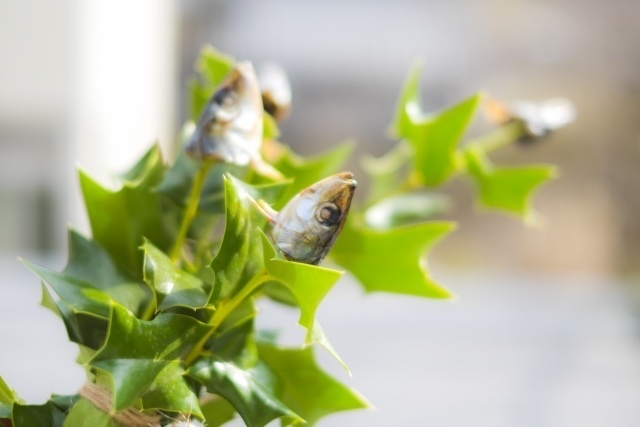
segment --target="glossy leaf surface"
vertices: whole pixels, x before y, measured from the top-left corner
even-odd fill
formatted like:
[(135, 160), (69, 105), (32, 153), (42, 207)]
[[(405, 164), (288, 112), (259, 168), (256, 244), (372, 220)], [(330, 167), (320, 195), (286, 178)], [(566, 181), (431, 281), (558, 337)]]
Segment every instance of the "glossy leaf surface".
[(147, 285), (131, 276), (115, 264), (111, 256), (99, 245), (94, 241), (89, 240), (70, 229), (69, 234), (69, 258), (67, 266), (61, 274), (41, 266), (25, 261), (26, 265), (40, 276), (47, 286), (46, 291), (53, 294), (56, 298), (50, 299), (57, 307), (65, 322), (70, 340), (94, 348), (100, 345), (112, 303), (116, 302), (132, 312), (140, 314), (151, 301), (152, 293)]
[(164, 310), (171, 307), (181, 306), (194, 309), (206, 307), (212, 289), (204, 284), (203, 280), (180, 269), (173, 264), (168, 256), (154, 246), (146, 240), (142, 248), (145, 254), (144, 267), (144, 280), (155, 292), (157, 310)]
[(259, 186), (251, 186), (232, 177), (227, 177), (225, 181), (225, 202), (226, 222), (224, 236), (219, 252), (211, 264), (216, 276), (216, 282), (214, 294), (211, 298), (215, 301), (230, 297), (253, 278), (263, 267), (261, 237), (258, 229), (266, 224), (266, 220), (251, 204), (249, 196), (256, 200), (262, 199), (270, 203), (278, 200), (286, 188), (286, 184), (279, 184)]
[(269, 370), (256, 368), (249, 370), (242, 369), (232, 362), (226, 361), (214, 355), (197, 361), (189, 371), (189, 375), (206, 386), (208, 392), (222, 396), (230, 402), (243, 419), (248, 427), (261, 427), (276, 419), (283, 417), (289, 417), (295, 419), (300, 418), (274, 395), (272, 375)]
[(193, 400), (185, 399), (185, 388), (175, 385), (183, 383), (181, 369), (170, 368), (160, 376), (161, 372), (179, 358), (208, 332), (210, 327), (201, 323), (190, 317), (162, 312), (152, 321), (139, 320), (122, 307), (114, 304), (107, 339), (104, 345), (92, 359), (90, 365), (110, 374), (113, 384), (112, 392), (115, 411), (127, 408), (151, 389), (158, 391), (172, 408), (164, 408), (171, 411), (185, 410), (184, 405), (188, 405), (192, 413), (198, 414), (198, 407), (192, 407)]

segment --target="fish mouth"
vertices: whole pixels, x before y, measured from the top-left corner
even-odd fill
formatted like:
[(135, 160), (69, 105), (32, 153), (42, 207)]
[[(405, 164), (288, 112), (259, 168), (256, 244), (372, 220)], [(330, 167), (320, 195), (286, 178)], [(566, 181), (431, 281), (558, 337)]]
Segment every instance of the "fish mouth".
[(357, 185), (357, 183), (352, 172), (341, 172), (326, 179), (328, 185), (325, 188), (325, 194), (328, 200), (330, 200), (334, 203), (343, 211), (348, 211), (352, 199)]
[(353, 173), (349, 172), (342, 172), (335, 175), (333, 176), (341, 180), (342, 182), (353, 190), (357, 187), (357, 182), (354, 178), (354, 177)]

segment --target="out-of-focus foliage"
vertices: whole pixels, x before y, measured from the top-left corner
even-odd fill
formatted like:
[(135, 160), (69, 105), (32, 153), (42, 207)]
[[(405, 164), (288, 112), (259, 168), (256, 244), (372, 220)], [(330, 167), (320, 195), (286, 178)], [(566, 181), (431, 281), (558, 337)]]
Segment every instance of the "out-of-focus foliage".
[[(75, 396), (55, 396), (43, 405), (25, 405), (0, 378), (0, 426), (123, 426), (115, 414), (152, 414), (166, 423), (176, 419), (195, 418), (217, 427), (239, 415), (248, 426), (263, 426), (278, 418), (283, 425), (313, 424), (325, 416), (339, 411), (366, 408), (369, 404), (361, 395), (324, 372), (313, 357), (318, 343), (346, 367), (317, 322), (315, 311), (344, 272), (286, 260), (263, 231), (270, 226), (255, 204), (258, 199), (278, 209), (307, 186), (337, 172), (352, 150), (352, 144), (344, 144), (315, 157), (303, 158), (277, 140), (280, 134), (275, 120), (265, 112), (263, 157), (283, 175), (281, 179), (263, 176), (251, 165), (204, 164), (181, 153), (173, 164), (166, 164), (155, 145), (124, 175), (118, 189), (106, 188), (81, 171), (80, 182), (92, 231), (91, 239), (69, 231), (69, 263), (61, 274), (29, 262), (25, 262), (42, 280), (44, 305), (58, 314), (64, 323), (70, 340), (80, 345), (88, 377), (111, 406), (105, 413), (94, 397), (82, 392)], [(363, 166), (372, 184), (369, 196), (355, 204), (330, 257), (360, 282), (365, 290), (437, 298), (450, 298), (450, 292), (430, 276), (425, 258), (431, 247), (455, 228), (455, 223), (431, 218), (446, 213), (450, 205), (445, 195), (437, 192), (442, 183), (460, 176), (470, 176), (478, 190), (478, 201), (486, 207), (507, 211), (526, 219), (532, 217), (531, 192), (554, 175), (549, 166), (504, 167), (491, 164), (485, 144), (461, 142), (479, 104), (479, 94), (434, 114), (423, 113), (419, 100), (419, 69), (413, 70), (401, 94), (391, 131), (399, 140), (395, 148), (381, 158), (367, 158)], [(284, 348), (255, 329), (255, 299), (267, 296), (300, 311), (299, 322), (308, 332), (298, 347)], [(195, 121), (216, 88), (234, 66), (234, 58), (207, 47), (196, 64), (198, 77), (191, 81), (191, 119)], [(187, 124), (183, 141), (194, 124)]]

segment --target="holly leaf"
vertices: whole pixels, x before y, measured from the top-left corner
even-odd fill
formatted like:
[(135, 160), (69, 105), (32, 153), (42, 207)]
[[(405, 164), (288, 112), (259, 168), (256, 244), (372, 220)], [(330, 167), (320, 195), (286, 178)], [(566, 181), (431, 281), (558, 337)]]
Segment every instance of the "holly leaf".
[(468, 172), (478, 187), (480, 203), (484, 206), (512, 213), (522, 218), (527, 223), (536, 223), (536, 213), (532, 206), (532, 198), (535, 191), (543, 184), (556, 176), (556, 168), (548, 165), (541, 165), (510, 167), (496, 167), (479, 147), (470, 146), (464, 151)]
[(220, 395), (230, 403), (240, 415), (248, 427), (261, 427), (276, 419), (283, 417), (294, 420), (303, 421), (300, 417), (280, 401), (275, 395), (273, 388), (273, 374), (265, 367), (257, 367), (250, 370), (242, 369), (232, 362), (223, 359), (215, 355), (211, 355), (200, 359), (188, 370), (188, 375), (205, 385), (208, 392)]
[(457, 147), (465, 131), (469, 125), (480, 102), (480, 95), (477, 94), (465, 100), (436, 114), (427, 117), (416, 124), (411, 136), (407, 138), (414, 150), (414, 166), (418, 176), (423, 184), (427, 186), (433, 186), (443, 183), (454, 172), (456, 164), (456, 153)]
[(420, 67), (414, 67), (405, 83), (400, 96), (391, 128), (391, 132), (394, 136), (407, 140), (413, 149), (414, 153), (414, 166), (416, 174), (423, 185), (433, 186), (443, 183), (456, 169), (456, 149), (479, 104), (480, 94), (475, 95), (455, 105), (435, 114), (424, 114), (420, 102)]
[(13, 403), (12, 414), (13, 427), (63, 427), (65, 412), (51, 401), (49, 401), (41, 405), (23, 405), (16, 402)]
[(330, 175), (336, 173), (353, 151), (354, 144), (350, 142), (346, 142), (323, 154), (312, 157), (303, 157), (296, 154), (288, 147), (280, 146), (277, 148), (278, 152), (271, 160), (274, 167), (280, 171), (286, 177), (294, 180), (281, 198), (281, 203), (275, 206), (278, 208), (282, 206), (293, 197), (301, 190)]
[(105, 333), (111, 304), (115, 302), (136, 314), (142, 313), (152, 297), (152, 292), (146, 284), (134, 278), (117, 266), (107, 251), (94, 241), (89, 240), (72, 230), (69, 230), (69, 260), (65, 269), (61, 274), (27, 261), (22, 261), (43, 280), (48, 298), (42, 298), (48, 306), (55, 305), (63, 319), (70, 339), (75, 342), (97, 349), (102, 343)]
[(280, 136), (280, 132), (278, 127), (277, 122), (270, 114), (265, 111), (263, 113), (263, 139), (268, 139), (275, 140)]
[(154, 145), (143, 157), (124, 177), (121, 188), (117, 190), (110, 190), (97, 183), (83, 171), (79, 171), (80, 183), (85, 202), (94, 240), (101, 244), (119, 265), (137, 276), (142, 274), (142, 254), (138, 249), (143, 242), (143, 237), (147, 238), (163, 251), (168, 250), (176, 233), (176, 218), (178, 213), (155, 189), (164, 176), (165, 170), (158, 147)]
[(180, 306), (194, 309), (206, 307), (212, 288), (206, 285), (203, 280), (184, 271), (175, 266), (167, 255), (146, 240), (142, 247), (145, 254), (144, 263), (144, 280), (155, 292), (157, 310), (164, 310), (168, 308)]
[(216, 283), (214, 293), (212, 297), (213, 302), (233, 296), (238, 290), (252, 279), (263, 267), (262, 247), (260, 237), (257, 229), (265, 224), (266, 220), (251, 204), (249, 196), (256, 200), (263, 199), (269, 203), (277, 201), (285, 189), (286, 183), (252, 186), (242, 182), (228, 175), (225, 179), (225, 200), (226, 222), (223, 239), (219, 252), (210, 264), (216, 275)]
[(201, 403), (202, 412), (207, 426), (210, 427), (219, 427), (231, 420), (235, 417), (236, 411), (234, 407), (225, 399), (219, 396), (212, 396)]
[(117, 411), (128, 408), (147, 392), (153, 392), (151, 402), (161, 401), (165, 410), (193, 414), (201, 418), (197, 402), (197, 398), (184, 382), (181, 366), (176, 361), (210, 331), (210, 327), (190, 317), (171, 313), (160, 313), (151, 321), (139, 320), (124, 308), (114, 303), (106, 342), (90, 362), (91, 366), (109, 374), (112, 381), (113, 409)]
[(347, 221), (342, 232), (330, 254), (337, 263), (351, 272), (361, 283), (367, 292), (381, 291), (434, 298), (451, 298), (451, 293), (429, 277), (429, 272), (423, 259), (425, 253), (436, 243), (455, 228), (455, 222), (430, 222), (382, 230), (377, 230), (353, 224)]
[[(315, 313), (321, 302), (342, 275), (342, 272), (313, 265), (289, 261), (276, 256), (276, 250), (265, 234), (261, 232), (263, 243), (263, 248), (265, 267), (270, 277), (280, 283), (287, 288), (296, 300), (300, 310), (299, 324), (307, 330), (305, 343), (309, 344), (316, 341), (322, 343), (327, 342), (322, 331), (315, 321)], [(342, 362), (330, 345), (326, 348)]]
[[(253, 313), (238, 322), (237, 318), (243, 316), (243, 309), (234, 312), (236, 319), (229, 318), (223, 324), (221, 328), (222, 330), (211, 342), (209, 347), (211, 352), (228, 361), (232, 361), (237, 366), (243, 368), (249, 368), (255, 365), (257, 361), (257, 349), (255, 339), (254, 318), (256, 313), (252, 303), (244, 305), (245, 311), (248, 305), (253, 308)], [(244, 314), (246, 316), (246, 310)]]
[(309, 426), (314, 425), (320, 418), (337, 412), (371, 407), (369, 403), (355, 391), (342, 384), (322, 370), (317, 364), (311, 347), (303, 348), (283, 348), (267, 343), (260, 342), (258, 346), (260, 357), (275, 375), (277, 382), (277, 396), (289, 407), (303, 418)]
[(12, 406), (14, 402), (23, 403), (21, 399), (19, 399), (14, 390), (10, 389), (2, 377), (0, 377), (0, 424), (4, 420), (10, 421), (11, 415)]
[(404, 84), (399, 97), (390, 130), (391, 135), (400, 139), (408, 139), (412, 137), (416, 123), (422, 119), (424, 115), (420, 101), (420, 75), (422, 71), (422, 67), (416, 64), (411, 71)]
[(179, 361), (172, 361), (157, 376), (146, 393), (142, 397), (142, 408), (146, 410), (158, 410), (164, 412), (177, 412), (183, 414), (190, 415), (203, 419), (204, 417), (200, 409), (198, 397), (186, 382), (184, 376), (185, 372), (184, 369)]
[(86, 399), (82, 398), (69, 410), (62, 427), (70, 427), (87, 426), (89, 422), (92, 427), (125, 427), (124, 424), (120, 423), (114, 419), (108, 414), (99, 409)]

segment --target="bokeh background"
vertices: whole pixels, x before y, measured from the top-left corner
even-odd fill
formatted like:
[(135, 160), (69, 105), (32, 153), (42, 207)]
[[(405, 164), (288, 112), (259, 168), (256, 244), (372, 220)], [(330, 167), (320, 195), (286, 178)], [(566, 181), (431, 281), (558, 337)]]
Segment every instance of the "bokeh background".
[[(423, 64), (423, 102), (427, 110), (438, 110), (481, 89), (507, 100), (567, 97), (575, 103), (579, 119), (572, 125), (532, 147), (509, 147), (496, 154), (495, 160), (515, 163), (550, 162), (560, 165), (562, 176), (539, 191), (534, 204), (545, 220), (542, 228), (532, 229), (507, 216), (474, 210), (472, 188), (464, 181), (450, 183), (447, 189), (455, 196), (455, 218), (462, 222), (459, 231), (438, 246), (429, 261), (436, 277), (460, 295), (454, 304), (380, 295), (362, 296), (357, 285), (346, 279), (323, 306), (320, 316), (330, 337), (355, 374), (349, 381), (373, 401), (376, 411), (335, 415), (320, 425), (557, 426), (640, 426), (640, 344), (637, 333), (640, 239), (640, 3), (623, 0), (494, 0), (298, 1), (290, 0), (168, 1), (0, 0), (0, 265), (0, 374), (29, 400), (44, 400), (49, 392), (73, 392), (82, 382), (83, 372), (73, 365), (75, 347), (64, 344), (63, 327), (53, 315), (38, 307), (38, 280), (14, 259), (17, 254), (58, 267), (64, 266), (66, 225), (87, 231), (75, 174), (77, 163), (105, 182), (128, 165), (154, 141), (159, 141), (169, 157), (175, 154), (176, 135), (187, 114), (187, 83), (200, 48), (208, 43), (243, 60), (280, 62), (288, 72), (293, 88), (293, 115), (282, 126), (283, 140), (303, 155), (317, 153), (350, 137), (359, 143), (350, 168), (360, 173), (357, 157), (365, 153), (382, 154), (394, 144), (385, 135), (403, 79), (417, 60)], [(295, 316), (268, 305), (264, 322), (295, 323)], [(46, 351), (53, 363), (38, 362)], [(327, 359), (327, 369), (344, 377)]]

